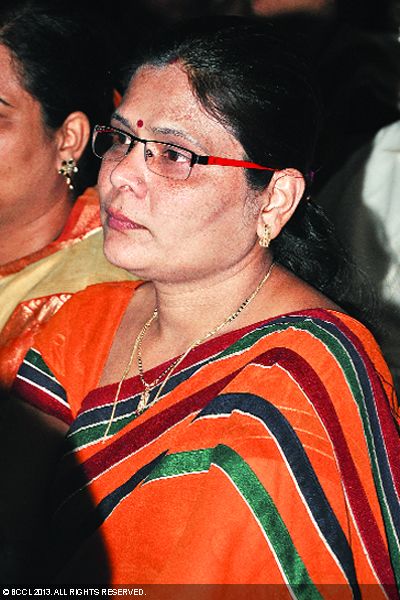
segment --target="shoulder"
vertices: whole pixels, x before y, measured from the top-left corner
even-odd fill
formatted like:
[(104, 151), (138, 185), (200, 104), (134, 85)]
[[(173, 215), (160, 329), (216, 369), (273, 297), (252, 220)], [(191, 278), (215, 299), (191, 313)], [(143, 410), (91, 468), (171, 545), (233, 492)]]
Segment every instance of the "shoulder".
[(115, 321), (119, 321), (128, 303), (136, 289), (142, 282), (136, 281), (122, 281), (118, 282), (108, 282), (91, 285), (80, 291), (76, 292), (50, 320), (39, 334), (35, 340), (35, 346), (45, 347), (51, 337), (53, 343), (57, 340), (62, 340), (64, 344), (68, 339), (76, 339), (77, 343), (82, 344), (85, 337), (89, 338), (96, 332), (98, 337), (109, 328), (113, 329)]
[(318, 384), (326, 389), (335, 403), (340, 402), (345, 396), (344, 391), (355, 400), (368, 397), (371, 403), (375, 403), (379, 397), (385, 403), (388, 397), (392, 413), (398, 418), (399, 412), (391, 374), (377, 342), (368, 328), (356, 319), (345, 313), (333, 310), (316, 308), (282, 315), (265, 323), (263, 327), (266, 333), (265, 343), (290, 373), (291, 378), (301, 385), (301, 381), (314, 381), (313, 388)]
[[(105, 360), (108, 355), (114, 336), (130, 299), (141, 282), (135, 281), (109, 282), (90, 286), (72, 296), (54, 316), (48, 321), (35, 338), (33, 347), (27, 354), (18, 374), (14, 388), (24, 399), (31, 401), (31, 396), (38, 407), (45, 412), (59, 416), (68, 422), (70, 409), (75, 416), (82, 400), (91, 388), (96, 387)], [(56, 409), (52, 406), (56, 399)]]
[(86, 365), (93, 361), (95, 355), (99, 361), (103, 359), (103, 354), (107, 352), (130, 299), (141, 282), (137, 281), (123, 281), (119, 282), (109, 282), (92, 285), (74, 294), (46, 324), (34, 339), (34, 347), (41, 355), (51, 370), (55, 373), (66, 371), (66, 363), (71, 363), (72, 368), (77, 369), (77, 360)]
[(341, 378), (361, 377), (369, 379), (379, 379), (388, 383), (387, 391), (391, 389), (391, 376), (378, 344), (370, 331), (361, 322), (345, 313), (325, 308), (313, 308), (289, 312), (269, 319), (259, 324), (251, 333), (246, 336), (249, 344), (260, 342), (260, 351), (267, 351), (270, 356), (275, 355), (281, 357), (285, 364), (297, 365), (300, 370), (300, 364), (316, 372), (322, 381), (328, 381), (334, 372)]
[[(255, 421), (260, 419), (274, 427), (280, 421), (283, 432), (289, 426), (298, 433), (303, 443), (318, 453), (329, 454), (346, 439), (357, 445), (365, 442), (365, 434), (374, 424), (381, 439), (386, 438), (397, 446), (398, 440), (392, 416), (396, 416), (396, 402), (390, 374), (377, 344), (369, 330), (358, 321), (345, 314), (325, 309), (312, 309), (280, 315), (257, 324), (218, 357), (221, 371), (226, 375), (230, 358), (232, 374), (220, 398), (207, 407), (208, 413), (219, 414), (223, 411), (231, 413), (236, 421), (239, 410), (243, 426), (239, 438), (244, 439), (248, 430), (251, 437)], [(230, 428), (232, 432), (239, 430)]]
[(137, 287), (143, 283), (140, 281), (126, 280), (124, 281), (116, 281), (104, 282), (90, 285), (74, 294), (65, 304), (52, 321), (54, 325), (63, 321), (69, 319), (70, 315), (75, 315), (74, 321), (86, 313), (90, 308), (90, 318), (87, 324), (92, 321), (103, 320), (108, 313), (101, 313), (102, 309), (108, 307), (110, 313), (117, 310), (129, 300)]
[(265, 323), (266, 327), (273, 326), (277, 331), (286, 330), (290, 332), (290, 343), (300, 351), (306, 353), (310, 345), (315, 349), (316, 342), (322, 348), (329, 348), (329, 355), (333, 361), (343, 357), (343, 349), (346, 348), (348, 353), (361, 356), (366, 360), (372, 360), (377, 364), (385, 364), (378, 344), (370, 330), (358, 320), (343, 312), (329, 308), (312, 308), (281, 315)]

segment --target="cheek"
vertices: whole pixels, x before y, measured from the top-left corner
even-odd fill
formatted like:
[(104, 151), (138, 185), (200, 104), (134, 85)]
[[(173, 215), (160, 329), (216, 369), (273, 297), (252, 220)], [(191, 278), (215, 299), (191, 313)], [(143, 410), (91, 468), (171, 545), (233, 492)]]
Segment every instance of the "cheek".
[(20, 136), (12, 138), (0, 135), (0, 151), (2, 170), (6, 167), (6, 168), (10, 173), (15, 172), (18, 178), (22, 177), (27, 168), (33, 162), (34, 150), (28, 143), (23, 141)]
[[(1, 178), (2, 186), (15, 187), (16, 190), (22, 188), (26, 182), (30, 183), (31, 188), (34, 188), (40, 184), (43, 194), (46, 194), (50, 183), (58, 180), (56, 155), (51, 142), (43, 143), (39, 137), (36, 144), (33, 140), (22, 140), (19, 138), (8, 144), (0, 143), (0, 165), (2, 174)], [(33, 194), (36, 190), (32, 189)]]
[(171, 195), (169, 202), (161, 197), (157, 216), (161, 217), (162, 227), (156, 229), (157, 238), (161, 235), (164, 244), (171, 245), (184, 240), (190, 240), (190, 244), (186, 248), (186, 252), (198, 253), (200, 247), (202, 255), (219, 252), (220, 247), (226, 248), (247, 245), (253, 241), (252, 233), (255, 228), (255, 217), (247, 207), (248, 189), (243, 184), (239, 177), (233, 183), (227, 178), (220, 177), (207, 182), (203, 185)]
[[(201, 173), (197, 178), (194, 174), (185, 182), (169, 181), (167, 187), (155, 189), (155, 194), (150, 192), (151, 203), (153, 212), (164, 217), (175, 215), (177, 220), (186, 220), (198, 224), (212, 223), (221, 215), (230, 210), (241, 206), (244, 195), (243, 187), (238, 179), (234, 185), (225, 177), (216, 177), (211, 171)], [(212, 178), (206, 175), (214, 175)]]
[(107, 169), (107, 163), (103, 161), (101, 161), (101, 163), (98, 175), (98, 179), (97, 183), (98, 183), (99, 190), (105, 189), (107, 185), (110, 181), (109, 176), (110, 172), (110, 168), (108, 167)]
[(98, 175), (97, 182), (97, 187), (99, 194), (99, 200), (101, 212), (103, 212), (105, 206), (109, 204), (109, 200), (112, 194), (112, 185), (110, 181), (110, 174), (111, 170), (108, 163), (102, 161)]
[(222, 175), (208, 184), (201, 195), (201, 207), (198, 212), (197, 219), (205, 225), (218, 234), (219, 230), (222, 234), (243, 226), (243, 217), (247, 192), (240, 172), (228, 173), (223, 171)]
[(159, 193), (156, 200), (150, 193), (150, 203), (152, 215), (154, 219), (155, 227), (154, 233), (159, 237), (163, 238), (164, 243), (176, 243), (177, 240), (190, 237), (193, 241), (199, 236), (203, 237), (203, 235), (216, 228), (224, 211), (220, 196), (217, 200), (214, 194), (210, 193), (199, 192), (195, 194), (188, 192), (181, 191), (178, 193)]

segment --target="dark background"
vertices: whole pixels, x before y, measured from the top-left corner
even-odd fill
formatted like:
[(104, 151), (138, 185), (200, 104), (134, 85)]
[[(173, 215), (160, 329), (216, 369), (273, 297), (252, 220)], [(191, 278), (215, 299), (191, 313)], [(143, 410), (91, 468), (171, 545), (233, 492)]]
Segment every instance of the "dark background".
[[(58, 5), (89, 20), (101, 32), (110, 60), (110, 67), (116, 87), (121, 91), (123, 86), (119, 68), (131, 58), (143, 44), (148, 44), (168, 24), (186, 17), (219, 14), (250, 14), (256, 9), (263, 10), (266, 17), (289, 19), (294, 30), (301, 33), (314, 63), (322, 93), (325, 115), (315, 167), (317, 171), (314, 188), (317, 193), (354, 151), (370, 141), (379, 128), (399, 119), (400, 46), (399, 40), (400, 0), (130, 0), (99, 0), (94, 4), (89, 0), (52, 0), (51, 5)], [(17, 5), (20, 0), (0, 0), (1, 4)]]

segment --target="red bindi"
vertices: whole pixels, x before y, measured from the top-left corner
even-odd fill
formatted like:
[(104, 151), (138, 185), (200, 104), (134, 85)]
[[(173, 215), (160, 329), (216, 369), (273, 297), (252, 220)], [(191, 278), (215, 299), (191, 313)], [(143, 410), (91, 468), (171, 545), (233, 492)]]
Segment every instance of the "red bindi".
[(137, 127), (139, 128), (143, 127), (143, 123), (144, 124), (142, 119), (139, 119), (137, 122)]

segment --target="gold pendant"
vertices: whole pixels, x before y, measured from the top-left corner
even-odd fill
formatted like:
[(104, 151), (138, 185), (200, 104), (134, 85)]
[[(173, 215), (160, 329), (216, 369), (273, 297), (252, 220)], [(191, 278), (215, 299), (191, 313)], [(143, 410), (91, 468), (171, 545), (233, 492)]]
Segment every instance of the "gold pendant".
[(146, 388), (141, 392), (140, 399), (140, 400), (137, 407), (136, 412), (140, 414), (147, 406), (150, 394), (150, 391)]

